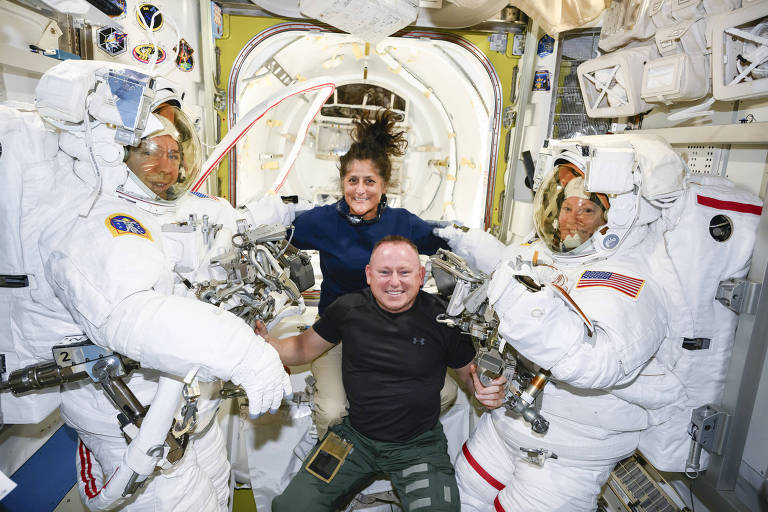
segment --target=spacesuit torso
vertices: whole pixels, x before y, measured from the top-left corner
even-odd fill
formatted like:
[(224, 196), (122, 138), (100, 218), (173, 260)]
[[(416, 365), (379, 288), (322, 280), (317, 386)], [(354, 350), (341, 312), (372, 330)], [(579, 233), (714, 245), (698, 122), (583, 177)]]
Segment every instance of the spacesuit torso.
[[(194, 296), (180, 279), (185, 278), (194, 282), (205, 277), (213, 252), (222, 251), (231, 240), (237, 213), (226, 201), (214, 198), (202, 198), (188, 193), (177, 206), (157, 215), (151, 214), (122, 199), (105, 196), (99, 198), (88, 217), (73, 219), (69, 230), (47, 229), (41, 236), (41, 254), (49, 274), (54, 280), (63, 278), (68, 281), (63, 288), (89, 287), (92, 292), (65, 301), (75, 316), (83, 316), (87, 323), (98, 327), (106, 320), (105, 316), (118, 303), (135, 291), (149, 289), (168, 295)], [(61, 412), (66, 421), (75, 427), (94, 433), (113, 436), (121, 436), (116, 417), (117, 411), (107, 399), (100, 387), (88, 381), (67, 385), (62, 395)], [(128, 386), (143, 404), (149, 404), (154, 396), (159, 372), (141, 368), (128, 377)], [(202, 386), (202, 395), (198, 405), (199, 425), (204, 426), (211, 419), (217, 404), (217, 384), (209, 383)], [(206, 243), (200, 222), (204, 214), (211, 225), (225, 226)], [(227, 340), (211, 339), (211, 350)], [(108, 338), (92, 339), (99, 344), (109, 346)], [(193, 226), (189, 220), (193, 214), (199, 225)], [(76, 324), (72, 324), (70, 334), (80, 330)], [(174, 348), (182, 353), (186, 348), (182, 345)], [(52, 309), (60, 309), (61, 305), (53, 304)], [(98, 330), (89, 334), (98, 336)]]
[[(575, 446), (570, 432), (558, 428), (559, 422), (553, 422), (544, 437), (533, 434), (528, 425), (500, 409), (493, 412), (494, 422), (506, 424), (497, 430), (516, 439), (512, 444), (522, 444), (521, 435), (530, 446), (544, 447), (560, 455), (600, 459), (631, 452), (637, 445), (640, 431), (669, 417), (682, 396), (680, 384), (672, 374), (663, 370), (653, 356), (667, 335), (667, 318), (670, 302), (661, 284), (670, 268), (666, 252), (656, 250), (655, 233), (644, 230), (609, 259), (557, 268), (567, 279), (566, 291), (594, 325), (595, 334), (575, 342), (555, 322), (541, 332), (542, 344), (527, 343), (524, 355), (534, 363), (551, 369), (551, 378), (544, 389), (541, 401), (541, 413), (546, 418), (559, 417), (572, 427), (582, 430), (582, 442)], [(505, 260), (518, 257), (531, 262), (535, 252), (539, 261), (551, 258), (545, 245), (537, 241), (505, 250)], [(502, 311), (501, 337), (518, 338), (521, 334), (506, 331)], [(655, 379), (651, 387), (643, 375), (652, 375)]]

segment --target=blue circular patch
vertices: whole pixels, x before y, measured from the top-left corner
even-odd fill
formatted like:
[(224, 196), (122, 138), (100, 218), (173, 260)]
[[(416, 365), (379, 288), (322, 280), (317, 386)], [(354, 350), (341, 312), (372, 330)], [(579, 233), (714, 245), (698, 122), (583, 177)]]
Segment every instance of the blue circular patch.
[(603, 242), (603, 246), (607, 249), (611, 249), (615, 248), (618, 244), (620, 240), (618, 235), (614, 234), (610, 234), (604, 238)]

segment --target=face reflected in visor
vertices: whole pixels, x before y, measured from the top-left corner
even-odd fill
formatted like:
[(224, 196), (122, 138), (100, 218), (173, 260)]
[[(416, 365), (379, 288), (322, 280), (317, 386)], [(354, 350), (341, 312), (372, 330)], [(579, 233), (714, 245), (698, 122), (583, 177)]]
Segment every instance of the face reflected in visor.
[(598, 227), (604, 224), (603, 211), (598, 205), (590, 200), (575, 196), (565, 198), (562, 204), (558, 218), (558, 226), (560, 234), (560, 239), (565, 249), (570, 250), (579, 246), (591, 237)]
[(558, 253), (568, 252), (579, 247), (591, 238), (598, 228), (606, 223), (606, 212), (609, 206), (607, 198), (602, 194), (591, 193), (585, 190), (583, 174), (575, 165), (567, 163), (556, 166), (553, 173), (543, 182), (534, 199), (534, 220), (538, 234), (553, 252)]
[(182, 196), (194, 182), (201, 166), (201, 146), (193, 125), (184, 113), (175, 106), (164, 105), (155, 110), (150, 121), (148, 135), (144, 137), (138, 146), (127, 148), (126, 164), (140, 184), (146, 189), (145, 193), (152, 199), (172, 201)]
[(169, 200), (168, 193), (170, 188), (179, 182), (182, 157), (178, 142), (168, 134), (144, 139), (137, 148), (131, 148), (126, 163), (133, 173), (155, 194), (162, 199)]

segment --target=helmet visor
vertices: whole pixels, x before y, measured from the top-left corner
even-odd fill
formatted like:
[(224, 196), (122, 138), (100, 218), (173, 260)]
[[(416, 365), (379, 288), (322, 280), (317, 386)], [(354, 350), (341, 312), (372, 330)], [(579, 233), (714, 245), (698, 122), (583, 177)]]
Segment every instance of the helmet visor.
[(201, 145), (193, 124), (187, 116), (179, 108), (169, 105), (164, 105), (154, 111), (151, 125), (154, 129), (143, 138), (137, 147), (128, 147), (126, 165), (145, 188), (151, 199), (171, 202), (182, 196), (192, 185), (200, 171), (202, 160)]
[(556, 165), (553, 171), (542, 183), (534, 198), (534, 222), (538, 235), (554, 253), (567, 253), (579, 247), (589, 240), (599, 227), (606, 223), (605, 213), (609, 204), (604, 195), (586, 192), (582, 173), (572, 164)]

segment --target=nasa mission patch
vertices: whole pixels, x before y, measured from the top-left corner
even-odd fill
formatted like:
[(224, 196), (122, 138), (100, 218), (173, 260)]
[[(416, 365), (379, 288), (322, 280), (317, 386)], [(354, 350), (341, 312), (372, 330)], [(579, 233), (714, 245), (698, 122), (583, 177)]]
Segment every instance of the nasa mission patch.
[(145, 3), (138, 6), (136, 13), (137, 23), (142, 29), (156, 31), (162, 28), (164, 22), (161, 10), (157, 6), (147, 3)]
[(158, 53), (156, 64), (159, 64), (165, 61), (166, 57), (166, 52), (162, 47), (154, 45), (150, 43), (143, 43), (133, 47), (132, 54), (135, 59), (145, 64), (149, 63), (156, 49), (157, 49)]
[(153, 241), (153, 239), (150, 233), (139, 221), (128, 215), (118, 213), (116, 214), (109, 215), (105, 221), (105, 224), (114, 237), (125, 235), (133, 235)]
[(99, 29), (97, 33), (97, 47), (112, 57), (114, 57), (125, 52), (127, 48), (127, 34), (121, 32), (110, 26), (106, 26)]

